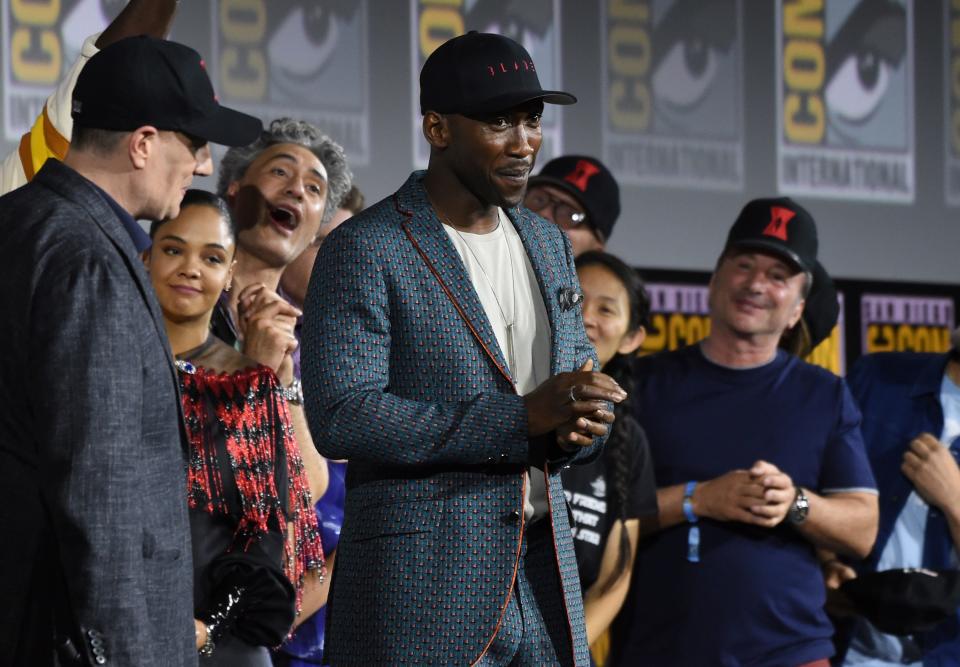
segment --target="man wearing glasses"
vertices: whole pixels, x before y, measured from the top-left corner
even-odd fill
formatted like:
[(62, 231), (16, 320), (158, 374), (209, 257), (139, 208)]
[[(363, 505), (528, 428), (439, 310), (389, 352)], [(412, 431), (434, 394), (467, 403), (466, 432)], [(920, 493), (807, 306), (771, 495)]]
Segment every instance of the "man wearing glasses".
[(575, 257), (591, 250), (603, 250), (621, 210), (618, 185), (608, 168), (595, 158), (577, 155), (569, 155), (556, 158), (547, 163), (538, 176), (531, 177), (523, 205), (562, 228), (571, 241)]

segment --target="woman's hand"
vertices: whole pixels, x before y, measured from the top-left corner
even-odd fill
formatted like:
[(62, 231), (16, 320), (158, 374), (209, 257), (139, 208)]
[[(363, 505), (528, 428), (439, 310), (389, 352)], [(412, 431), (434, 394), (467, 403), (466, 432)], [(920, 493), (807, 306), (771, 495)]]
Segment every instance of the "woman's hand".
[(207, 641), (207, 626), (199, 620), (195, 619), (195, 639), (196, 649), (199, 651)]

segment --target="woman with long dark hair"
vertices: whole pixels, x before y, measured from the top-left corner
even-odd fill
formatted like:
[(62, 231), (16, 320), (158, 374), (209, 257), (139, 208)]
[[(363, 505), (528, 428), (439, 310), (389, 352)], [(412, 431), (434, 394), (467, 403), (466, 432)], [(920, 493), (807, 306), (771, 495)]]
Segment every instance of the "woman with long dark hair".
[[(564, 489), (573, 514), (574, 541), (583, 591), (588, 640), (596, 653), (604, 653), (597, 644), (622, 606), (628, 590), (642, 519), (657, 516), (656, 491), (647, 443), (643, 430), (630, 412), (629, 400), (614, 407), (616, 418), (602, 456), (592, 463), (571, 467), (563, 472)], [(603, 252), (592, 251), (580, 255), (575, 262), (583, 293), (583, 316), (587, 335), (595, 347), (602, 370), (617, 381), (629, 395), (634, 381), (630, 362), (645, 337), (650, 302), (642, 280), (636, 271), (614, 256)]]
[[(211, 335), (210, 318), (221, 292), (231, 285), (236, 237), (225, 201), (214, 195), (193, 189), (185, 194), (178, 217), (152, 225), (153, 244), (143, 257), (160, 305), (181, 385), (184, 420), (189, 444), (188, 497), (193, 547), (195, 620), (200, 664), (239, 667), (270, 667), (269, 647), (281, 644), (294, 621), (305, 572), (323, 568), (323, 555), (303, 465), (293, 432), (281, 382), (274, 369), (259, 365)], [(292, 364), (281, 363), (280, 374), (292, 375)]]

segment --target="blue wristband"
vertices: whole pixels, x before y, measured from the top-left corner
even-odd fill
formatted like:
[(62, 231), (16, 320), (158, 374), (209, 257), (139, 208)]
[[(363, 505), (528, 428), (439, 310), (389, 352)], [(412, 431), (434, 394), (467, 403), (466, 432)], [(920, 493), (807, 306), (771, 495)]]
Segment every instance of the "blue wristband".
[(688, 562), (696, 563), (700, 561), (699, 553), (700, 539), (700, 532), (699, 527), (695, 525), (698, 521), (698, 516), (694, 513), (692, 503), (692, 496), (696, 487), (697, 481), (688, 481), (685, 486), (682, 508), (685, 516), (690, 526), (688, 530), (687, 551), (687, 558)]
[(697, 515), (694, 513), (692, 503), (692, 498), (697, 482), (695, 481), (690, 481), (686, 483), (682, 505), (683, 512), (687, 521), (692, 524), (697, 523), (698, 519)]

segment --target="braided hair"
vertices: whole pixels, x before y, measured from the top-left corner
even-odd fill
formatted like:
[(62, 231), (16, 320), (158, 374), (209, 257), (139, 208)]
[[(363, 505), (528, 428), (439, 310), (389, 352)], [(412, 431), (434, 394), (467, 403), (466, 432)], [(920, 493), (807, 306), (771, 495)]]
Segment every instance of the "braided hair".
[[(629, 400), (614, 406), (615, 419), (603, 453), (608, 481), (607, 487), (611, 490), (618, 509), (618, 516), (614, 518), (621, 523), (619, 551), (615, 572), (619, 575), (628, 564), (630, 547), (625, 525), (631, 474), (636, 454), (635, 444), (638, 439), (645, 437), (641, 427), (631, 412)], [(579, 255), (574, 263), (577, 269), (589, 266), (600, 266), (611, 272), (623, 286), (627, 293), (629, 305), (629, 317), (627, 333), (632, 333), (643, 327), (649, 327), (650, 299), (643, 280), (637, 271), (615, 256), (601, 251), (590, 251)], [(631, 396), (637, 382), (633, 370), (633, 354), (624, 355), (617, 353), (603, 367), (602, 371), (611, 377)], [(614, 576), (609, 583), (616, 581)]]

